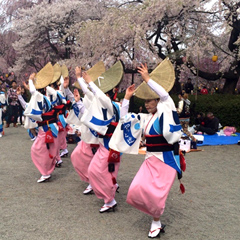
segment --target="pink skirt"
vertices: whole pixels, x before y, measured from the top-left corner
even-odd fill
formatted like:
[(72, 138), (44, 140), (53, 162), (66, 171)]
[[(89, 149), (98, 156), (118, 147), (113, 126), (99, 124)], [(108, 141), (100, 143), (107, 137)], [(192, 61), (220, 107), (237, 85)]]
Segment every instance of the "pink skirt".
[(58, 142), (56, 138), (54, 138), (54, 143), (50, 143), (49, 146), (49, 151), (47, 148), (45, 141), (45, 132), (41, 129), (39, 129), (38, 135), (31, 148), (31, 157), (33, 162), (39, 171), (42, 175), (47, 175), (51, 174), (54, 170), (57, 156), (58, 148)]
[(152, 156), (144, 161), (136, 175), (133, 180), (130, 186), (127, 197), (127, 203), (138, 209), (143, 212), (148, 214), (155, 218), (159, 218), (163, 214), (165, 207), (165, 203), (176, 176), (176, 170), (166, 164), (154, 156)]
[(66, 140), (67, 132), (66, 128), (63, 129), (65, 130), (58, 133), (59, 137), (59, 148), (63, 150), (63, 149), (67, 149), (67, 141)]
[(115, 163), (115, 171), (111, 174), (108, 170), (108, 161), (109, 151), (101, 144), (100, 144), (98, 149), (93, 158), (90, 164), (88, 171), (90, 183), (93, 189), (95, 194), (99, 199), (103, 199), (105, 203), (107, 203), (113, 200), (115, 196), (117, 185), (113, 184), (112, 177), (114, 177), (117, 179), (118, 172), (120, 165), (120, 161), (119, 163)]
[(89, 183), (88, 170), (90, 163), (93, 157), (92, 148), (89, 146), (91, 145), (84, 142), (85, 141), (80, 141), (74, 150), (71, 155), (71, 159), (73, 166), (80, 177), (82, 181)]
[(60, 161), (61, 157), (60, 156), (60, 144), (61, 138), (60, 140), (61, 134), (60, 136), (58, 131), (58, 135), (57, 138), (54, 138), (54, 143), (55, 141), (57, 145), (56, 160), (57, 162)]

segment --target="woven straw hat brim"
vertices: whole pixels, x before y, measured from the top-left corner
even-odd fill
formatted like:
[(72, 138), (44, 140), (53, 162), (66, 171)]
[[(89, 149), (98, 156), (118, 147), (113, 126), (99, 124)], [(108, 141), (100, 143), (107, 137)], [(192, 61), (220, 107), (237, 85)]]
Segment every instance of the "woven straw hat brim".
[(61, 66), (57, 63), (53, 66), (54, 72), (54, 74), (51, 84), (56, 82), (61, 76)]
[(35, 88), (38, 89), (44, 88), (50, 84), (52, 82), (54, 74), (54, 70), (52, 65), (50, 62), (44, 66), (37, 74), (34, 82)]
[(98, 78), (94, 83), (105, 93), (111, 90), (119, 84), (122, 78), (123, 74), (123, 67), (121, 62), (119, 61), (118, 61), (109, 69)]
[[(175, 73), (174, 68), (172, 64), (169, 59), (166, 58), (166, 59), (159, 64), (149, 75), (151, 79), (158, 83), (160, 85), (168, 92), (171, 90), (174, 85), (175, 81)], [(135, 96), (139, 98), (147, 100), (150, 99), (156, 99), (160, 97), (144, 82), (139, 85), (135, 92)]]
[(68, 69), (66, 65), (62, 65), (61, 70), (61, 74), (65, 80), (66, 77), (69, 77), (69, 73)]
[[(105, 67), (103, 62), (101, 61), (100, 61), (93, 66), (93, 67), (86, 71), (91, 78), (93, 82), (94, 81), (105, 72)], [(76, 81), (73, 85), (73, 86), (78, 88), (81, 89), (81, 88), (78, 82)]]

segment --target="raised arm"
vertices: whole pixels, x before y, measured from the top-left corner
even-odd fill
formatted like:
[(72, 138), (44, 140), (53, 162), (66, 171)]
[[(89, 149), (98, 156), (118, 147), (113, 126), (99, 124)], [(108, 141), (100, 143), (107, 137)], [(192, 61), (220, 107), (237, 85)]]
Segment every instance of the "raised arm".
[(101, 96), (105, 95), (106, 97), (107, 98), (108, 98), (96, 85), (92, 80), (90, 76), (89, 76), (87, 72), (83, 72), (82, 74), (83, 78), (85, 81), (89, 86), (94, 95), (103, 95)]
[(36, 75), (35, 73), (32, 73), (29, 78), (29, 90), (32, 96), (36, 91), (36, 89), (33, 83), (33, 81)]
[(64, 88), (64, 92), (65, 98), (66, 96), (68, 100), (69, 99), (72, 103), (74, 100), (74, 94), (70, 91), (69, 86), (69, 77), (65, 77), (67, 78), (64, 78), (64, 82), (63, 84)]
[(140, 65), (142, 66), (138, 67), (138, 71), (141, 75), (143, 79), (153, 91), (154, 91), (159, 95), (160, 99), (160, 101), (166, 101), (168, 99), (169, 95), (164, 88), (157, 83), (151, 79), (150, 78), (148, 71), (148, 69), (147, 64), (142, 64)]
[(130, 86), (126, 89), (126, 90), (124, 98), (122, 104), (120, 113), (120, 117), (121, 117), (125, 116), (128, 112), (129, 108), (129, 104), (130, 100), (134, 93), (135, 89), (135, 84), (134, 84)]
[(79, 92), (78, 89), (74, 89), (74, 97), (76, 105), (77, 105), (80, 112), (81, 113), (83, 114), (85, 110), (85, 108), (82, 101), (81, 102), (81, 97)]
[(82, 76), (82, 72), (81, 67), (76, 67), (75, 70), (76, 77), (79, 84), (84, 94), (85, 94), (90, 91), (88, 88), (86, 83)]
[(62, 75), (60, 78), (60, 83), (59, 90), (63, 93), (65, 93), (64, 88), (64, 79)]
[(26, 102), (23, 98), (21, 94), (21, 88), (20, 85), (17, 89), (16, 94), (17, 92), (18, 99), (23, 109), (27, 109), (26, 108), (27, 103)]

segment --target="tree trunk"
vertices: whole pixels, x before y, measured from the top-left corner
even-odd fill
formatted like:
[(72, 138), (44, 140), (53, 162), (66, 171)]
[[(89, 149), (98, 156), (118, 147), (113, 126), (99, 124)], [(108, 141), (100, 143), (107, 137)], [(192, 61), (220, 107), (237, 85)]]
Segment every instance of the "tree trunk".
[(234, 78), (226, 78), (226, 79), (223, 89), (223, 93), (227, 93), (232, 94), (235, 92), (235, 89), (239, 79), (240, 78), (236, 77)]
[(181, 92), (181, 85), (178, 80), (178, 78), (176, 78), (175, 83), (171, 91), (170, 90), (170, 94), (177, 94)]
[(181, 92), (181, 85), (179, 81), (180, 71), (175, 69), (175, 73), (176, 77), (174, 85), (171, 91), (170, 90), (170, 94), (177, 94)]

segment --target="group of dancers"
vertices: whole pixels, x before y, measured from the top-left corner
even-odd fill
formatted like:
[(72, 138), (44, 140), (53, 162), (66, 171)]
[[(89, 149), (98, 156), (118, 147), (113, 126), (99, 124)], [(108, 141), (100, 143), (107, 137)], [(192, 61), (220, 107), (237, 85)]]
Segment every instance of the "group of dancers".
[[(145, 160), (131, 183), (127, 196), (127, 203), (149, 215), (153, 218), (148, 237), (153, 238), (158, 237), (165, 227), (161, 223), (160, 218), (164, 211), (166, 200), (177, 173), (181, 175), (178, 141), (181, 136), (181, 127), (173, 101), (167, 91), (158, 83), (150, 78), (146, 64), (139, 66), (138, 71), (142, 77), (144, 85), (136, 90), (134, 84), (127, 88), (121, 104), (114, 101), (117, 95), (115, 89), (121, 80), (123, 72), (121, 62), (117, 62), (114, 66), (104, 73), (99, 72), (97, 80), (92, 78), (97, 76), (95, 70), (93, 75), (90, 71), (83, 71), (81, 67), (76, 67), (75, 71), (77, 82), (84, 96), (81, 96), (77, 88), (72, 93), (69, 88), (69, 75), (66, 66), (52, 65), (48, 63), (39, 73), (30, 75), (27, 86), (31, 94), (29, 103), (24, 102), (19, 93), (19, 100), (25, 110), (25, 128), (31, 129), (38, 128), (38, 135), (31, 148), (31, 157), (33, 162), (42, 176), (36, 181), (39, 183), (48, 181), (56, 167), (61, 165), (60, 149), (63, 149), (62, 155), (67, 154), (66, 137), (69, 123), (79, 126), (81, 136), (81, 140), (77, 145), (71, 155), (72, 164), (82, 181), (86, 182), (86, 188), (82, 194), (93, 193), (104, 202), (99, 212), (114, 211), (117, 206), (115, 194), (119, 187), (117, 179), (122, 153), (138, 154), (139, 145), (146, 147)], [(136, 91), (138, 97), (145, 99), (145, 104), (148, 114), (139, 114), (129, 113), (129, 101)], [(146, 87), (150, 90), (145, 92)]]

